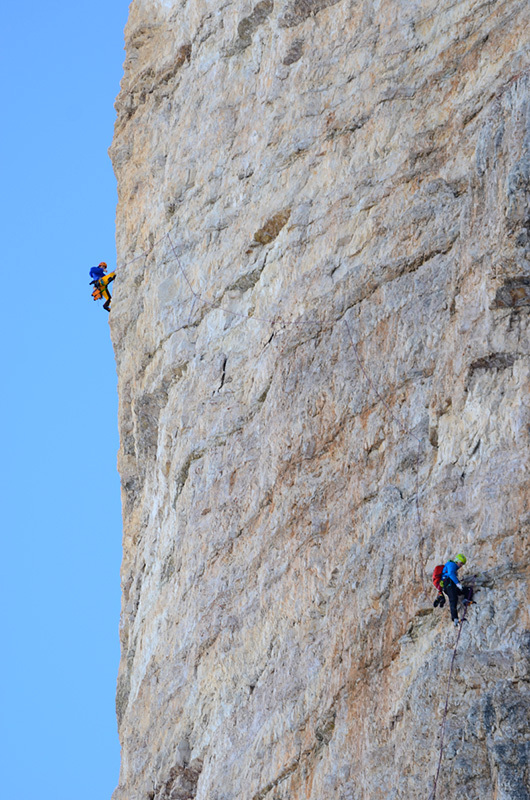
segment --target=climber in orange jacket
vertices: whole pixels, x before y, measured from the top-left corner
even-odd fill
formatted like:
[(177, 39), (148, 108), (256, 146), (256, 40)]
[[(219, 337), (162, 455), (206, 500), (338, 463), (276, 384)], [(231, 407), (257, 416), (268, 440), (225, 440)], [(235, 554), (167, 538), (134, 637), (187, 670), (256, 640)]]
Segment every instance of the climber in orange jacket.
[(103, 308), (110, 313), (111, 296), (107, 285), (115, 279), (116, 274), (114, 271), (106, 276), (107, 264), (104, 262), (100, 262), (100, 264), (96, 267), (91, 268), (89, 273), (92, 280), (89, 285), (94, 285), (94, 290), (92, 293), (94, 300), (104, 299)]

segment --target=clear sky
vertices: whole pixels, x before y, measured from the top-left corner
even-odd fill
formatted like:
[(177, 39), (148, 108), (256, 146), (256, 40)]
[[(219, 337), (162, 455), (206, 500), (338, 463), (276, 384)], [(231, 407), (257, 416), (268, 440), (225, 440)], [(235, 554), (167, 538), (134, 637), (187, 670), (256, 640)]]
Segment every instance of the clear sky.
[(88, 269), (102, 260), (115, 265), (114, 228), (116, 185), (107, 151), (113, 135), (114, 109), (124, 59), (123, 30), (129, 9), (126, 0), (94, 0), (90, 3), (55, 0), (4, 4), (2, 15), (2, 84), (0, 137), (2, 161), (1, 226), (3, 297), (0, 325), (4, 356), (0, 397), (2, 426), (2, 537), (0, 699), (0, 797), (9, 800), (107, 800), (118, 782), (119, 754), (114, 705), (119, 648), (121, 529), (120, 491), (115, 459), (118, 447), (116, 374), (106, 312), (90, 296)]

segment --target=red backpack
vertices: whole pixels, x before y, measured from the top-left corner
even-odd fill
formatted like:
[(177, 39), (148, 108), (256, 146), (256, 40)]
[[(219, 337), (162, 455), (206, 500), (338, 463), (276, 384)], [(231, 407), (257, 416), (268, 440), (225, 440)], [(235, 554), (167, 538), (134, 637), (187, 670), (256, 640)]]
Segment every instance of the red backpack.
[(435, 587), (440, 594), (442, 593), (442, 576), (444, 565), (437, 565), (434, 569), (432, 577), (432, 581)]

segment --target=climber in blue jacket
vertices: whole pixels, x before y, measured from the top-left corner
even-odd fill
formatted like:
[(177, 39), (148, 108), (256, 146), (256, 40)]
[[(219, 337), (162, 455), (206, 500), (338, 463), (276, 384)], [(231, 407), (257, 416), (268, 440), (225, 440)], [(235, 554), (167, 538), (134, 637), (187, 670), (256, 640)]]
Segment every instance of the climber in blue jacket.
[(452, 620), (455, 627), (459, 627), (459, 622), (457, 606), (459, 596), (462, 594), (467, 602), (471, 602), (471, 594), (472, 590), (469, 587), (465, 588), (461, 583), (457, 574), (460, 567), (464, 565), (467, 560), (464, 555), (459, 553), (455, 556), (454, 560), (450, 560), (444, 565), (441, 584), (444, 592), (449, 599), (451, 615)]
[(89, 274), (92, 279), (92, 283), (95, 284), (95, 282), (105, 276), (107, 269), (107, 264), (104, 262), (100, 262), (98, 266), (92, 267), (89, 272)]
[(101, 262), (97, 267), (91, 267), (89, 274), (92, 279), (90, 283), (94, 288), (92, 295), (94, 300), (104, 299), (105, 301), (103, 308), (110, 313), (111, 296), (108, 286), (115, 278), (116, 274), (114, 271), (108, 275), (105, 274), (107, 270), (107, 265), (105, 262)]

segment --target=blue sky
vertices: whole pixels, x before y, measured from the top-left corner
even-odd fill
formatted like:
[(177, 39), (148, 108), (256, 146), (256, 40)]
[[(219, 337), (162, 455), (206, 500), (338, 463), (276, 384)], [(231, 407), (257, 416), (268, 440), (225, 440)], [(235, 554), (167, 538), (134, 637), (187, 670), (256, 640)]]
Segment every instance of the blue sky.
[(114, 707), (119, 650), (121, 523), (119, 480), (116, 470), (117, 434), (117, 381), (106, 312), (90, 298), (88, 268), (102, 260), (115, 265), (114, 229), (116, 186), (107, 150), (111, 142), (115, 115), (113, 103), (118, 92), (124, 58), (123, 31), (128, 11), (128, 2), (95, 0), (88, 4), (54, 1), (7, 4), (3, 10), (1, 151), (2, 155), (1, 238), (4, 281), (1, 326), (4, 357), (0, 397), (3, 434), (1, 607), (3, 624), (0, 666), (0, 795), (11, 800), (108, 800), (118, 781), (119, 753)]

